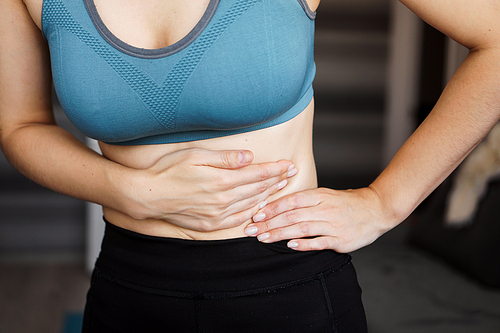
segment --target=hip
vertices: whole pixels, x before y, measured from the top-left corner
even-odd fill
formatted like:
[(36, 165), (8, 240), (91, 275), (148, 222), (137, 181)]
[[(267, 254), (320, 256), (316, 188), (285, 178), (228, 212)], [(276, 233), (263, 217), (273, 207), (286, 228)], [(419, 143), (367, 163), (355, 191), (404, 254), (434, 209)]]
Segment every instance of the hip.
[(204, 241), (197, 241), (147, 236), (116, 227), (108, 223), (100, 254), (92, 279), (92, 285), (87, 298), (83, 332), (135, 332), (139, 331), (158, 332), (231, 332), (366, 332), (366, 321), (361, 300), (361, 291), (349, 255), (328, 250), (322, 251), (298, 252), (288, 249), (285, 243), (263, 244), (251, 238)]

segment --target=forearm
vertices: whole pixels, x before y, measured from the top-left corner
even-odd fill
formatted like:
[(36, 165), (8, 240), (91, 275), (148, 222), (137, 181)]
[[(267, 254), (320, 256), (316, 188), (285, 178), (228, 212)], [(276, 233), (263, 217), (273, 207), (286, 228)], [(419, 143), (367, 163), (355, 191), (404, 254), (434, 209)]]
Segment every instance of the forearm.
[(401, 222), (450, 174), (467, 155), (484, 137), (500, 118), (500, 50), (492, 48), (485, 48), (472, 51), (450, 81), (432, 112), (401, 148), (387, 167), (371, 186), (380, 198), (385, 211), (390, 228)]
[(93, 202), (122, 211), (126, 211), (127, 205), (127, 200), (123, 187), (125, 178), (130, 176), (130, 170), (105, 158), (87, 147), (69, 133), (54, 124), (29, 124), (10, 131), (8, 136), (2, 137), (2, 149), (7, 158), (13, 165), (17, 169), (27, 177), (40, 184), (55, 191), (77, 198)]

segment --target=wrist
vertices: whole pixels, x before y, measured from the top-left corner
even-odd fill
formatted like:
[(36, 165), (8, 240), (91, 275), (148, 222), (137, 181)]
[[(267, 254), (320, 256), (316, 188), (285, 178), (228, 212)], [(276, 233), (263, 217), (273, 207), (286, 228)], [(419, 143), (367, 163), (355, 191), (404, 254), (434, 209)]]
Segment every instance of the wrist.
[(141, 220), (147, 218), (147, 215), (145, 207), (139, 199), (139, 195), (142, 191), (141, 186), (143, 186), (145, 177), (140, 175), (142, 170), (138, 170), (117, 164), (114, 167), (105, 169), (105, 178), (106, 176), (108, 186), (106, 190), (110, 197), (111, 208), (115, 209), (135, 219)]
[(400, 203), (396, 200), (397, 196), (394, 191), (385, 191), (374, 181), (368, 188), (372, 194), (376, 203), (376, 208), (379, 213), (381, 224), (382, 222), (381, 228), (386, 232), (392, 229), (398, 225), (408, 217), (412, 210), (409, 210), (405, 205)]

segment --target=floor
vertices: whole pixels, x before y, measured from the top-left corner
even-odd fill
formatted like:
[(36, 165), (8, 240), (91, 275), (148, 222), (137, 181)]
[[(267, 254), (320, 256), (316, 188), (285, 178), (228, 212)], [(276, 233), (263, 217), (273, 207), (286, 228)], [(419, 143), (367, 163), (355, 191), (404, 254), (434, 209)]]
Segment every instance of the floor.
[(408, 229), (403, 226), (395, 229), (370, 246), (354, 253), (353, 257), (357, 267), (359, 281), (364, 293), (363, 297), (366, 309), (370, 333), (470, 333), (474, 332), (489, 333), (500, 333), (500, 290), (492, 290), (484, 287), (464, 276), (433, 256), (411, 247), (400, 241)]
[(89, 282), (89, 277), (83, 270), (83, 265), (76, 263), (49, 262), (45, 263), (8, 263), (2, 262), (0, 266), (0, 333), (60, 333), (65, 313), (74, 312), (81, 312), (85, 303), (85, 297)]
[[(490, 333), (500, 333), (500, 290), (490, 290), (481, 286), (461, 275), (438, 260), (407, 245), (402, 241), (407, 228), (403, 226), (390, 232), (374, 244), (353, 254), (363, 292), (370, 333), (469, 333), (473, 332)], [(65, 263), (59, 262), (33, 263), (0, 263), (0, 333), (60, 333), (65, 313), (79, 312), (83, 310), (89, 277), (80, 263)]]

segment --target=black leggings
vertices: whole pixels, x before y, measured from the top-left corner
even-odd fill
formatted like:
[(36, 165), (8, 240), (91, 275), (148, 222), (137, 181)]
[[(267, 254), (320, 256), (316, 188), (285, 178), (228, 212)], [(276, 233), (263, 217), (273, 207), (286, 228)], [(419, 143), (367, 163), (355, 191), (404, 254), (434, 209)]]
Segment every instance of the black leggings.
[(285, 242), (264, 245), (253, 238), (207, 241), (196, 241), (146, 236), (122, 229), (107, 222), (101, 253), (97, 261), (87, 299), (83, 328), (83, 332), (288, 332), (346, 332), (361, 333), (367, 331), (360, 290), (350, 256), (329, 251), (298, 252), (287, 248)]

